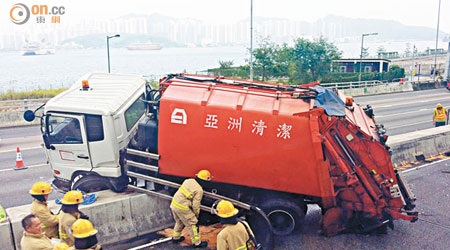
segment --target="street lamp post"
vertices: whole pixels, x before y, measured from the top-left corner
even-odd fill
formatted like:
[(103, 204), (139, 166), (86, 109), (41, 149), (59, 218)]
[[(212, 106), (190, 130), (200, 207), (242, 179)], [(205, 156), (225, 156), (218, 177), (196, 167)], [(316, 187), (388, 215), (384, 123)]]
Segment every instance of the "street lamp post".
[(250, 66), (250, 80), (253, 80), (253, 44), (253, 0), (251, 0), (250, 17), (250, 58), (249, 62)]
[(107, 36), (107, 50), (108, 66), (108, 73), (110, 73), (110, 62), (109, 47), (109, 39), (116, 37), (121, 37), (119, 36), (121, 35), (117, 34), (113, 36)]
[(438, 46), (439, 28), (440, 14), (440, 10), (441, 0), (439, 0), (438, 11), (437, 29), (436, 34), (435, 52), (434, 61), (433, 79), (435, 81), (436, 81), (436, 77), (437, 63), (437, 52)]
[(378, 33), (368, 33), (366, 34), (362, 34), (361, 52), (360, 57), (359, 78), (358, 78), (360, 83), (361, 82), (362, 64), (363, 51), (364, 37), (367, 36), (374, 35), (378, 35)]

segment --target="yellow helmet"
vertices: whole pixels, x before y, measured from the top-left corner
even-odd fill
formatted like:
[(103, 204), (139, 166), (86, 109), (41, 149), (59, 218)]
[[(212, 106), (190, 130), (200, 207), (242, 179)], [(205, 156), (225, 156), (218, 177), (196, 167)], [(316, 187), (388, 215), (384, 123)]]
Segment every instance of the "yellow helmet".
[(79, 219), (73, 223), (72, 228), (72, 235), (76, 238), (86, 238), (94, 235), (98, 232), (97, 229), (95, 229), (93, 225), (89, 220), (83, 219)]
[(436, 106), (436, 108), (442, 108), (442, 106), (439, 102)]
[(196, 178), (197, 177), (202, 180), (209, 181), (211, 180), (211, 175), (209, 171), (207, 170), (201, 170), (196, 174)]
[(229, 201), (225, 200), (221, 200), (218, 204), (216, 210), (217, 210), (217, 214), (219, 217), (226, 218), (232, 217), (238, 213), (238, 209), (235, 208), (233, 204)]
[(79, 204), (83, 202), (83, 200), (82, 193), (78, 191), (73, 190), (68, 192), (63, 196), (63, 198), (61, 201), (62, 204), (68, 205)]
[(50, 184), (49, 184), (45, 182), (36, 182), (32, 187), (32, 189), (28, 192), (32, 195), (44, 195), (48, 194), (52, 192)]
[(70, 248), (66, 243), (59, 243), (54, 246), (55, 250), (66, 250)]

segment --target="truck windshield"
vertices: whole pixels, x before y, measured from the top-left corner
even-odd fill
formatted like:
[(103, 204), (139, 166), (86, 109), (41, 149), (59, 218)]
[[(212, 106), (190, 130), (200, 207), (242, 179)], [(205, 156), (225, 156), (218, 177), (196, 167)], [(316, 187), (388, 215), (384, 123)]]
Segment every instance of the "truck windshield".
[(82, 144), (83, 142), (81, 134), (80, 124), (78, 120), (74, 118), (53, 116), (49, 116), (47, 122), (48, 136), (50, 144)]

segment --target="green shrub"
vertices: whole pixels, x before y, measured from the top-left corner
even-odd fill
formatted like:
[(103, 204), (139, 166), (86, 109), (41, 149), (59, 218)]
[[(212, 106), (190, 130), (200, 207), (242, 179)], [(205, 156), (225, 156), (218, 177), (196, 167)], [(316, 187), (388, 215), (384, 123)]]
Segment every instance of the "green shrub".
[(56, 89), (47, 89), (35, 90), (19, 92), (15, 92), (11, 90), (10, 90), (5, 93), (0, 94), (0, 100), (13, 100), (30, 99), (49, 98), (53, 97), (66, 90), (68, 88), (60, 88)]

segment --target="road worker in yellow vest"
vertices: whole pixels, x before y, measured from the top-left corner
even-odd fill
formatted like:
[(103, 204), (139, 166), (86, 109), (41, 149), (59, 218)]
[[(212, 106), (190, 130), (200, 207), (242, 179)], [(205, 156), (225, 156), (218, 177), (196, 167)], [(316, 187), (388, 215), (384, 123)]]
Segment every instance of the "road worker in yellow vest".
[(448, 114), (445, 108), (439, 102), (436, 106), (436, 107), (433, 112), (433, 123), (435, 127), (444, 126), (446, 123), (446, 119), (447, 121)]
[(59, 221), (56, 215), (54, 215), (47, 205), (48, 196), (52, 191), (49, 183), (43, 182), (36, 182), (32, 187), (29, 192), (34, 199), (32, 203), (31, 210), (31, 214), (36, 215), (39, 219), (41, 223), (41, 227), (43, 232), (45, 233), (48, 238), (58, 238), (58, 223)]
[(182, 230), (187, 226), (191, 239), (192, 243), (195, 248), (206, 248), (208, 243), (205, 241), (201, 241), (197, 226), (201, 202), (203, 195), (203, 187), (207, 182), (211, 180), (211, 173), (207, 170), (201, 170), (196, 175), (196, 179), (190, 178), (185, 180), (177, 191), (173, 197), (170, 207), (175, 221), (173, 236), (172, 240), (175, 242), (180, 242), (184, 240), (184, 238), (181, 234)]
[(53, 246), (51, 241), (42, 230), (41, 223), (38, 217), (34, 214), (30, 214), (22, 219), (22, 225), (24, 229), (23, 236), (21, 240), (20, 245), (22, 250), (54, 250), (54, 246)]
[(101, 250), (102, 248), (97, 239), (96, 235), (98, 231), (94, 227), (90, 221), (86, 219), (78, 219), (72, 226), (72, 233), (75, 238), (74, 245), (68, 250)]
[(74, 246), (74, 236), (70, 232), (71, 227), (75, 221), (81, 218), (88, 219), (88, 217), (81, 212), (78, 208), (79, 204), (83, 202), (82, 192), (77, 191), (73, 190), (66, 193), (61, 201), (62, 205), (61, 211), (59, 217), (59, 233), (61, 242), (66, 244), (70, 246)]
[(220, 222), (225, 227), (217, 236), (217, 250), (247, 250), (249, 246), (250, 235), (254, 237), (253, 233), (250, 227), (247, 222), (243, 221), (239, 221), (237, 217), (238, 211), (230, 201), (221, 200), (217, 205), (214, 211), (217, 216), (219, 216)]

